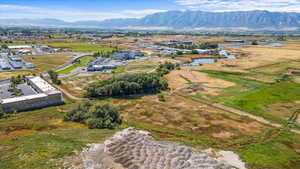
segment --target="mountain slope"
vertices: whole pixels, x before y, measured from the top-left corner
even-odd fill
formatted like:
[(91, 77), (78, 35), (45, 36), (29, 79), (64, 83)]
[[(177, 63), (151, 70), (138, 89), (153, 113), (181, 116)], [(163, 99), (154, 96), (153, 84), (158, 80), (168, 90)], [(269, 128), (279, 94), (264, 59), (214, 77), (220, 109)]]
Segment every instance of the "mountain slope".
[(113, 19), (101, 21), (89, 21), (67, 22), (55, 19), (0, 19), (0, 26), (41, 26), (45, 27), (49, 26), (66, 27), (83, 27), (106, 28), (136, 27), (167, 27), (175, 29), (194, 28), (242, 28), (240, 27), (257, 29), (266, 28), (300, 28), (300, 13), (282, 12), (256, 11), (230, 12), (214, 12), (192, 11), (168, 11), (170, 12), (165, 12), (149, 15), (140, 19), (131, 18), (127, 19)]
[[(195, 28), (199, 27), (216, 28), (236, 27), (259, 28), (272, 28), (295, 27), (300, 27), (300, 13), (283, 13), (279, 12), (257, 11), (233, 12), (222, 12), (218, 13), (214, 12), (190, 11), (181, 12), (179, 11), (168, 11), (170, 12), (158, 13), (147, 16), (141, 19), (137, 20), (133, 25), (132, 23), (127, 25), (118, 23), (114, 26), (140, 26), (145, 27), (150, 26), (154, 27), (157, 26), (161, 26), (180, 29), (185, 28)], [(105, 23), (109, 23), (114, 22), (114, 20), (106, 20)]]

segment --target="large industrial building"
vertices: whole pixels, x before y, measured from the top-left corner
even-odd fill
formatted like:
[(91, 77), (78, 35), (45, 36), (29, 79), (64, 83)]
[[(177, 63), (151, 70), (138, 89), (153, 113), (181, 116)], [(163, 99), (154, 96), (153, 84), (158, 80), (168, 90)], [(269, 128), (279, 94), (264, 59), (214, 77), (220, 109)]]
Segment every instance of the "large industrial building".
[(47, 82), (41, 78), (36, 76), (28, 76), (24, 79), (26, 79), (26, 84), (22, 84), (17, 87), (22, 91), (23, 95), (18, 97), (11, 93), (10, 89), (9, 91), (10, 82), (0, 84), (0, 91), (2, 96), (0, 98), (0, 108), (5, 112), (15, 112), (31, 110), (45, 107), (59, 105), (64, 103), (63, 96), (62, 98), (62, 93), (52, 86)]

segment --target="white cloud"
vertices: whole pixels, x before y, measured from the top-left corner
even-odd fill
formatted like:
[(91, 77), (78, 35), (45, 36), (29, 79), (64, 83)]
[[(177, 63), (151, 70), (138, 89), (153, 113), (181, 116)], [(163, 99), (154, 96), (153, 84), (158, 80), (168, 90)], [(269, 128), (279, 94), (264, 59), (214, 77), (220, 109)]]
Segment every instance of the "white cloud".
[(195, 10), (212, 11), (238, 11), (257, 10), (266, 10), (275, 11), (296, 12), (300, 12), (300, 1), (298, 0), (176, 0), (177, 3), (181, 5), (185, 6), (189, 9)]
[(61, 10), (31, 7), (29, 6), (7, 5), (0, 5), (0, 18), (4, 19), (15, 18), (53, 18), (60, 19), (68, 21), (89, 20), (99, 20), (99, 21), (107, 19), (120, 18), (139, 18), (151, 14), (158, 12), (163, 12), (167, 10), (146, 9), (140, 10), (127, 10), (112, 12), (96, 12), (92, 11), (70, 10)]
[(0, 10), (3, 11), (18, 10), (34, 10), (37, 9), (29, 6), (25, 6), (13, 5), (0, 5)]
[(143, 16), (148, 15), (160, 12), (165, 12), (168, 10), (163, 10), (151, 9), (148, 9), (144, 10), (126, 10), (120, 13), (130, 14), (131, 15), (135, 15), (140, 16), (138, 15)]

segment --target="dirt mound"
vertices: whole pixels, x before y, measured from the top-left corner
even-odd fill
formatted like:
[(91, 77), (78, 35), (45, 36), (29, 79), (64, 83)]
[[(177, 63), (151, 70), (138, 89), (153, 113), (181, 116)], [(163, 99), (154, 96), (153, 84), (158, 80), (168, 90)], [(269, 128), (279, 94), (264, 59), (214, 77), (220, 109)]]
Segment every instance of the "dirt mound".
[(148, 132), (131, 129), (126, 129), (117, 133), (103, 144), (94, 144), (82, 153), (83, 166), (78, 168), (93, 169), (112, 169), (110, 168), (119, 169), (233, 169), (236, 167), (233, 167), (220, 160), (218, 160), (209, 156), (204, 152), (200, 152), (194, 149), (175, 142), (168, 142), (156, 141), (150, 136)]

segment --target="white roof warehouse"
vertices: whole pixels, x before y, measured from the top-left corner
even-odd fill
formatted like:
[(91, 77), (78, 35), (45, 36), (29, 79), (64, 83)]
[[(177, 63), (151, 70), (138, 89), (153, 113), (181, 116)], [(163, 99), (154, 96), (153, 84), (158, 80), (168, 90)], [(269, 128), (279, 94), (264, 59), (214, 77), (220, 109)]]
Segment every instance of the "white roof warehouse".
[(0, 99), (0, 106), (4, 111), (5, 112), (23, 111), (36, 109), (50, 106), (59, 105), (64, 103), (62, 95), (62, 93), (52, 86), (47, 82), (41, 78), (36, 76), (27, 76), (26, 79), (28, 87), (35, 91), (35, 94), (28, 95), (24, 96), (10, 98)]

